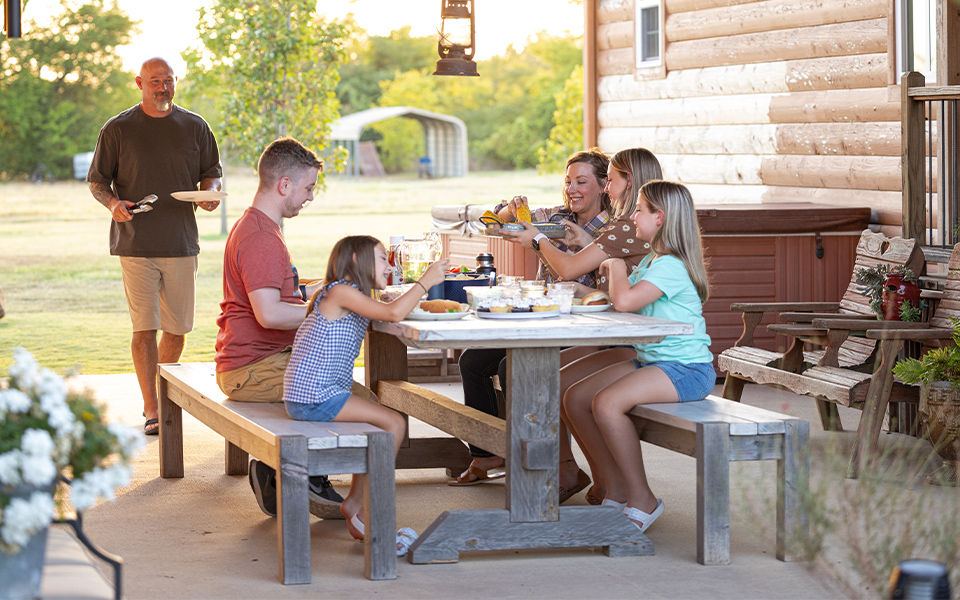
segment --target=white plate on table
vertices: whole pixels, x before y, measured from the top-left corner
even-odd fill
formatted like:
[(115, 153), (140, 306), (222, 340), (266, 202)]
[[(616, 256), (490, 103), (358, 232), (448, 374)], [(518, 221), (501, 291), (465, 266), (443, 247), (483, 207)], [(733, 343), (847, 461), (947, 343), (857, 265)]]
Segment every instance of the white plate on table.
[(597, 305), (571, 305), (571, 313), (576, 314), (583, 313), (587, 313), (602, 312), (607, 310), (611, 308), (613, 304), (609, 304)]
[(470, 314), (469, 305), (461, 303), (461, 312), (432, 313), (428, 312), (412, 312), (405, 318), (408, 320), (433, 321), (452, 320), (461, 319), (469, 314)]
[(186, 202), (208, 202), (221, 200), (229, 195), (226, 192), (213, 190), (197, 190), (195, 191), (184, 191), (171, 193), (171, 196), (175, 199)]
[(516, 312), (500, 313), (484, 311), (477, 311), (477, 317), (484, 319), (498, 319), (511, 320), (538, 319), (556, 317), (560, 315), (560, 311), (556, 311), (522, 312)]

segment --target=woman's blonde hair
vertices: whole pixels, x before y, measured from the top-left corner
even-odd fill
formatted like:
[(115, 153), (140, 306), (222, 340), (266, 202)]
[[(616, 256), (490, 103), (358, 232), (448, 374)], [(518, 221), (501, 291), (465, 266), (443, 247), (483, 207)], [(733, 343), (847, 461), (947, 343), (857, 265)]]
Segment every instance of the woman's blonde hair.
[(625, 174), (629, 174), (630, 183), (619, 197), (612, 199), (613, 213), (614, 218), (628, 217), (636, 210), (638, 191), (646, 182), (653, 180), (659, 180), (663, 177), (660, 163), (652, 152), (641, 147), (620, 150), (613, 155), (610, 160), (610, 168)]
[[(376, 284), (374, 271), (375, 263), (375, 249), (383, 244), (376, 238), (366, 235), (356, 235), (343, 237), (335, 243), (328, 260), (324, 282), (324, 286), (342, 279), (355, 284), (364, 295), (369, 296)], [(316, 291), (308, 304), (307, 315), (311, 311), (322, 288)]]
[(693, 199), (688, 189), (681, 184), (659, 180), (653, 180), (643, 185), (639, 192), (655, 211), (659, 210), (663, 211), (663, 222), (650, 243), (652, 251), (660, 255), (671, 255), (682, 260), (703, 304), (707, 301), (709, 294), (709, 284), (700, 231)]
[[(611, 201), (608, 195), (603, 190), (610, 158), (597, 147), (584, 151), (579, 151), (573, 154), (567, 159), (564, 172), (573, 164), (580, 163), (585, 163), (592, 167), (593, 174), (601, 188), (600, 197), (601, 210), (611, 211)], [(569, 211), (571, 208), (571, 203), (566, 191), (566, 187), (564, 184), (562, 191), (563, 205)]]

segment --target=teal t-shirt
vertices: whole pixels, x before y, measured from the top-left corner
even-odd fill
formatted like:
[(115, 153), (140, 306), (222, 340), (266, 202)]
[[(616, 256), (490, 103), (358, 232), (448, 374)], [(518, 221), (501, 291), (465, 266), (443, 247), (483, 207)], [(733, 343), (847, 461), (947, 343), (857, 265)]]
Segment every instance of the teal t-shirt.
[(702, 313), (702, 305), (696, 289), (682, 261), (673, 256), (665, 255), (656, 257), (651, 253), (645, 257), (628, 278), (632, 286), (643, 280), (650, 282), (663, 292), (661, 298), (635, 312), (642, 315), (687, 323), (694, 325), (694, 335), (668, 336), (658, 343), (640, 344), (635, 346), (639, 361), (644, 364), (660, 362), (699, 363), (712, 362), (713, 356), (709, 348), (711, 342)]

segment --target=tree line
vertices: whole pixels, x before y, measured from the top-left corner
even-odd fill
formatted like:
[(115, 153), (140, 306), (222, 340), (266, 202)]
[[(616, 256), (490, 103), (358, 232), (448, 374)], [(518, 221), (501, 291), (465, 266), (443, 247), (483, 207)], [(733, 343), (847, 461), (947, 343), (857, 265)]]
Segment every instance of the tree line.
[[(326, 20), (316, 15), (314, 0), (292, 0), (282, 3), (249, 3), (244, 0), (219, 0), (198, 11), (197, 29), (201, 44), (184, 53), (189, 75), (178, 86), (178, 103), (203, 115), (210, 122), (228, 159), (253, 166), (261, 149), (278, 135), (293, 135), (322, 152), (331, 171), (344, 162), (345, 152), (329, 146), (329, 125), (340, 116), (378, 106), (411, 106), (458, 117), (467, 123), (471, 169), (513, 169), (537, 167), (546, 171), (559, 171), (567, 154), (582, 147), (582, 56), (578, 37), (536, 34), (521, 52), (511, 47), (503, 54), (478, 63), (480, 78), (431, 76), (437, 59), (436, 37), (412, 37), (408, 26), (384, 36), (368, 35), (350, 16), (342, 20)], [(70, 177), (72, 154), (92, 150), (104, 121), (140, 100), (133, 73), (125, 72), (115, 49), (129, 42), (139, 25), (106, 0), (87, 0), (82, 4), (63, 3), (62, 13), (47, 25), (27, 24), (25, 38), (0, 41), (0, 180), (24, 180), (42, 164), (57, 178)], [(385, 168), (390, 174), (416, 170), (416, 159), (426, 152), (419, 123), (401, 118), (378, 123), (364, 131), (363, 140), (376, 143)]]

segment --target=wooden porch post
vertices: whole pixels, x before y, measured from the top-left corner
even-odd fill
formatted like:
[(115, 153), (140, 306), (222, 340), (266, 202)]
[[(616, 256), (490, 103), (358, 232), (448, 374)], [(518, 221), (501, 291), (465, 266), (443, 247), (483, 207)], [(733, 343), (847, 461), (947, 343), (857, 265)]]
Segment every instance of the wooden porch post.
[(596, 147), (598, 139), (597, 112), (598, 108), (597, 89), (598, 84), (597, 67), (597, 46), (596, 42), (597, 10), (598, 0), (584, 0), (583, 65), (583, 92), (584, 96), (583, 117), (583, 139), (584, 149)]
[[(937, 196), (945, 210), (939, 220), (944, 239), (940, 241), (949, 247), (957, 241), (953, 229), (953, 224), (956, 217), (954, 213), (954, 200), (957, 194), (956, 173), (957, 157), (954, 149), (957, 142), (955, 138), (955, 127), (952, 103), (940, 104), (947, 110), (941, 110), (937, 117), (938, 137), (938, 158)], [(960, 16), (960, 9), (953, 0), (940, 0), (937, 4), (937, 86), (955, 85), (960, 83)]]
[(916, 240), (918, 244), (925, 245), (924, 233), (926, 228), (924, 198), (925, 185), (924, 176), (924, 102), (912, 100), (909, 94), (909, 87), (923, 87), (925, 79), (921, 73), (911, 72), (903, 76), (901, 82), (901, 119), (902, 127), (901, 136), (902, 158), (902, 234), (904, 238)]

